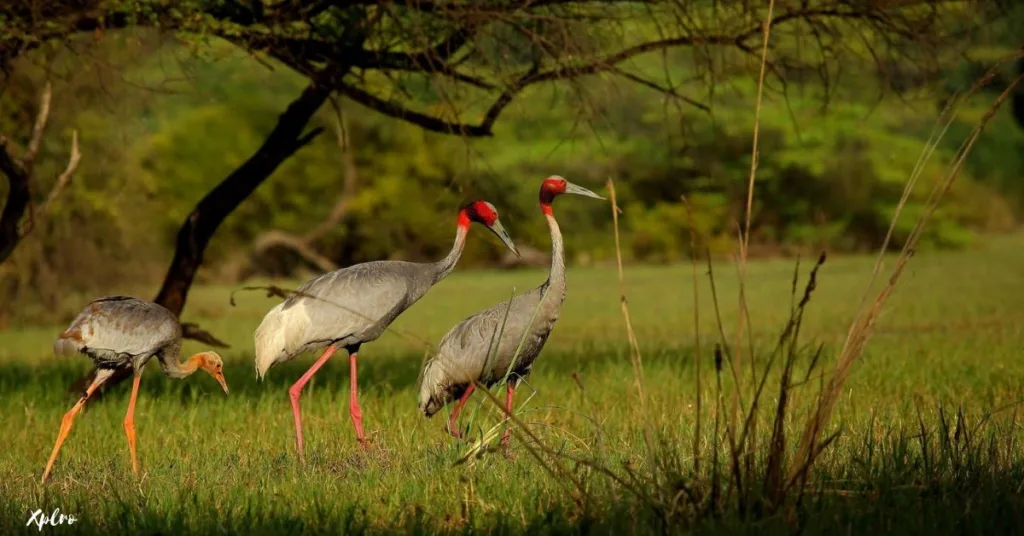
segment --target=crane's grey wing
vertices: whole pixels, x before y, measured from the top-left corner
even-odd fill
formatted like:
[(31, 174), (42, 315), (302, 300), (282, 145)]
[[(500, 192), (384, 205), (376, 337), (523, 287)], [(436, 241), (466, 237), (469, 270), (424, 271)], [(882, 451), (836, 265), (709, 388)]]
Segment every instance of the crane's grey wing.
[(92, 357), (98, 366), (122, 366), (126, 358), (155, 353), (181, 337), (180, 323), (170, 311), (158, 305), (131, 297), (114, 296), (94, 300), (76, 317), (55, 343), (55, 353), (62, 355), (81, 352)]
[(305, 326), (298, 339), (287, 342), (287, 347), (294, 350), (310, 345), (340, 341), (347, 344), (346, 339), (368, 342), (376, 338), (402, 312), (415, 301), (410, 285), (417, 281), (416, 264), (380, 261), (357, 265), (323, 275), (306, 283), (284, 302), (283, 313), (294, 316), (292, 321)]
[(430, 417), (455, 398), (461, 395), (467, 386), (482, 376), (484, 367), (487, 363), (489, 348), (497, 338), (507, 305), (503, 304), (470, 316), (449, 330), (439, 343), (437, 355), (426, 363), (421, 374), (420, 393), (418, 406), (425, 416)]
[(508, 328), (506, 313), (509, 304), (505, 302), (471, 316), (451, 329), (442, 340), (441, 347), (463, 353), (471, 353), (488, 350), (493, 341), (497, 341), (499, 334), (503, 337), (507, 335), (503, 327)]
[(471, 316), (452, 328), (441, 340), (437, 355), (425, 365), (420, 386), (419, 408), (429, 417), (460, 394), (467, 385), (478, 380), (489, 386), (501, 381), (509, 372), (519, 375), (528, 374), (533, 362), (543, 347), (557, 317), (558, 302), (546, 297), (546, 285), (537, 288)]
[[(443, 339), (439, 348), (439, 355), (444, 357), (448, 369), (459, 370), (461, 374), (475, 374), (472, 379), (479, 379), (487, 383), (497, 381), (506, 374), (515, 357), (517, 362), (524, 360), (530, 361), (538, 350), (538, 340), (546, 335), (543, 311), (537, 309), (542, 295), (539, 290), (535, 289), (470, 317), (452, 329)], [(520, 350), (518, 357), (516, 349)]]
[(503, 377), (511, 355), (505, 357), (505, 353), (514, 353), (528, 322), (518, 319), (520, 310), (528, 309), (529, 297), (518, 296), (510, 302), (504, 302), (470, 316), (449, 330), (439, 343), (437, 355), (425, 364), (420, 387), (419, 407), (428, 418), (463, 392), (466, 386), (477, 380), (489, 385)]
[(504, 302), (469, 317), (451, 329), (443, 338), (439, 346), (438, 357), (443, 364), (447, 375), (458, 381), (486, 380), (487, 373), (493, 366), (506, 341), (518, 341), (523, 332), (515, 316), (515, 300), (513, 300), (512, 313), (505, 315), (509, 308), (509, 302)]

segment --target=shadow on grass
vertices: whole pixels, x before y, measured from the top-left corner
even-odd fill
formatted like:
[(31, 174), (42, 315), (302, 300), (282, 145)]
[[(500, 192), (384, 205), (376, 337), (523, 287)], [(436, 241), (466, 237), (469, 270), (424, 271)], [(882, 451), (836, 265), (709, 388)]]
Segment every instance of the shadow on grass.
[[(82, 377), (87, 366), (84, 358), (75, 361), (51, 362), (45, 365), (0, 363), (0, 393), (53, 399), (59, 396), (71, 403), (81, 394), (68, 392), (68, 388)], [(311, 366), (315, 356), (307, 353), (289, 362), (273, 367), (261, 382), (257, 380), (254, 367), (250, 361), (226, 361), (224, 371), (231, 391), (229, 396), (259, 398), (269, 393), (282, 395)], [(360, 357), (358, 382), (361, 390), (382, 389), (394, 392), (416, 390), (423, 354), (411, 353), (376, 356), (365, 348)], [(566, 385), (572, 385), (572, 374), (588, 371), (597, 373), (628, 365), (627, 348), (603, 347), (561, 353), (549, 352), (541, 357), (535, 368), (546, 376), (564, 377)], [(155, 361), (147, 365), (140, 387), (140, 395), (149, 398), (179, 399), (184, 403), (194, 400), (195, 396), (210, 396), (223, 395), (213, 379), (201, 371), (181, 381), (165, 377)], [(318, 386), (342, 392), (348, 392), (349, 374), (346, 355), (339, 353), (317, 372), (314, 380)], [(689, 347), (652, 352), (644, 358), (647, 365), (683, 368), (693, 365), (693, 351)], [(124, 382), (105, 395), (116, 393), (115, 399), (128, 396), (131, 382)], [(102, 403), (104, 396), (95, 394), (91, 404)]]

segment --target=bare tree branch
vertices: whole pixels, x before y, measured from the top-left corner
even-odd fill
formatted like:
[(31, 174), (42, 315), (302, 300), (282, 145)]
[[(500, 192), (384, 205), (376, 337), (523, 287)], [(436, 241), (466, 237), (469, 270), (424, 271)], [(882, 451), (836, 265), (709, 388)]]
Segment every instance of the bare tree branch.
[(332, 261), (319, 253), (302, 237), (298, 237), (290, 233), (276, 229), (272, 229), (263, 233), (253, 241), (252, 254), (254, 264), (258, 264), (258, 259), (272, 249), (278, 247), (286, 248), (298, 254), (303, 260), (321, 273), (327, 273), (335, 270), (339, 267)]
[(633, 82), (655, 90), (662, 93), (673, 97), (702, 110), (702, 111), (710, 113), (710, 108), (705, 104), (680, 94), (673, 88), (664, 87), (654, 82), (624, 71), (618, 68), (614, 68), (610, 71)]
[[(365, 80), (335, 80), (333, 88), (377, 112), (410, 122), (432, 131), (465, 136), (490, 136), (497, 117), (522, 90), (531, 85), (609, 72), (621, 74), (621, 63), (650, 52), (677, 47), (729, 46), (759, 58), (750, 41), (760, 35), (762, 5), (735, 4), (729, 16), (711, 25), (694, 14), (692, 3), (633, 0), (514, 0), (479, 2), (448, 0), (394, 0), (384, 3), (362, 0), (322, 0), (314, 2), (217, 2), (181, 9), (152, 4), (153, 15), (144, 21), (131, 12), (100, 8), (99, 0), (83, 0), (84, 8), (74, 3), (44, 2), (38, 13), (26, 7), (0, 8), (30, 40), (15, 32), (0, 38), (0, 56), (7, 60), (46, 41), (100, 28), (122, 28), (132, 24), (157, 26), (164, 30), (213, 33), (253, 53), (267, 54), (312, 80), (320, 79), (326, 67), (340, 63), (367, 72), (397, 71), (441, 77), (488, 92), (497, 93), (477, 124), (451, 119), (469, 111), (455, 103), (450, 114), (433, 115), (415, 111), (414, 98), (382, 98)], [(772, 18), (771, 27), (780, 28), (789, 23), (803, 23), (818, 36), (834, 27), (836, 20), (911, 44), (941, 37), (928, 34), (939, 3), (929, 2), (929, 10), (922, 10), (923, 0), (900, 0), (882, 3), (817, 0), (793, 3)], [(636, 7), (642, 8), (653, 23), (658, 25), (658, 37), (619, 47), (617, 51), (599, 58), (585, 50), (567, 49), (559, 44), (572, 34), (573, 24), (606, 22), (613, 26), (637, 12)], [(496, 27), (506, 25), (542, 51), (549, 70), (530, 69), (512, 77), (502, 74), (509, 66), (499, 59), (496, 65), (459, 66), (474, 55), (460, 52), (493, 38)], [(337, 37), (352, 27), (352, 20), (362, 20), (363, 38)], [(625, 78), (657, 90), (666, 89), (636, 74)], [(784, 82), (782, 64), (767, 64), (776, 80)], [(662, 12), (674, 23), (670, 28), (661, 26)], [(204, 17), (218, 21), (210, 26), (195, 22)], [(48, 25), (38, 25), (39, 15), (47, 17)], [(535, 29), (538, 25), (549, 28), (549, 33)], [(378, 24), (385, 16), (389, 24)], [(700, 107), (692, 98), (688, 103)]]
[(81, 154), (79, 150), (78, 137), (77, 130), (73, 130), (71, 150), (68, 163), (65, 169), (58, 178), (41, 208), (40, 212), (45, 214), (54, 201), (63, 191), (69, 183), (77, 169), (81, 158)]
[(207, 331), (201, 328), (196, 323), (182, 323), (181, 325), (183, 338), (197, 341), (212, 346), (220, 348), (230, 348), (230, 346)]
[(495, 120), (484, 122), (478, 125), (471, 125), (451, 122), (437, 117), (410, 110), (392, 102), (383, 100), (363, 90), (347, 84), (341, 84), (338, 88), (340, 92), (354, 101), (388, 116), (406, 121), (430, 131), (447, 134), (455, 134), (470, 137), (486, 137), (492, 135), (491, 127)]
[(27, 174), (31, 175), (35, 160), (38, 153), (44, 132), (48, 122), (52, 93), (51, 83), (47, 81), (42, 92), (39, 111), (36, 118), (26, 153), (21, 161), (24, 168)]
[(50, 206), (63, 191), (69, 183), (77, 169), (81, 158), (81, 154), (79, 150), (77, 130), (72, 130), (72, 144), (68, 163), (65, 169), (58, 177), (51, 190), (39, 211), (34, 210), (34, 204), (30, 200), (29, 209), (29, 216), (26, 222), (22, 225), (19, 234), (19, 241), (34, 230), (37, 220), (47, 214)]

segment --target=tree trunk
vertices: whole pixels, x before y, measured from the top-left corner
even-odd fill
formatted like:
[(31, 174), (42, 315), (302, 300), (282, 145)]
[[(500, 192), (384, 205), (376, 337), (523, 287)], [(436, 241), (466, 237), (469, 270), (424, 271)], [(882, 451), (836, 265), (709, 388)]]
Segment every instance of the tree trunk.
[[(154, 301), (179, 316), (183, 310), (187, 296), (203, 257), (206, 246), (218, 227), (230, 213), (276, 170), (281, 163), (320, 134), (323, 129), (318, 127), (303, 135), (303, 131), (314, 114), (330, 95), (329, 85), (314, 83), (305, 88), (301, 95), (289, 105), (261, 146), (248, 160), (230, 174), (201, 200), (184, 221), (178, 233), (175, 253), (161, 289)], [(183, 325), (186, 337), (209, 343), (217, 340), (193, 324)], [(132, 371), (119, 370), (100, 389), (98, 395), (130, 376)], [(91, 379), (91, 375), (73, 384), (71, 391), (81, 391)], [(89, 401), (99, 398), (93, 395)]]
[(291, 103), (263, 144), (254, 155), (203, 198), (185, 220), (177, 236), (176, 251), (161, 289), (155, 301), (177, 315), (182, 312), (190, 288), (201, 262), (205, 248), (222, 221), (290, 156), (300, 148), (307, 144), (323, 130), (319, 127), (304, 136), (303, 130), (313, 115), (329, 96), (330, 90), (314, 83), (307, 87), (299, 98)]
[[(1012, 100), (1012, 112), (1020, 127), (1024, 130), (1024, 86), (1017, 88)], [(1017, 70), (1019, 75), (1024, 75), (1024, 57), (1019, 57), (1017, 60)]]
[(20, 230), (19, 226), (30, 200), (29, 175), (10, 155), (6, 149), (6, 140), (0, 139), (0, 170), (7, 176), (9, 185), (8, 195), (3, 210), (0, 214), (0, 263), (7, 259), (13, 252), (20, 239)]

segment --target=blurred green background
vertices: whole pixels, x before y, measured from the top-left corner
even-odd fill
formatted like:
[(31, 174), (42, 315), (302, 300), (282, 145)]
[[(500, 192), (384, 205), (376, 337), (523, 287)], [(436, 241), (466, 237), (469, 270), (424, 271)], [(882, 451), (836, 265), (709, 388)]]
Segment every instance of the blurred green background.
[[(623, 252), (628, 262), (671, 263), (690, 258), (688, 216), (679, 196), (688, 197), (700, 252), (729, 256), (745, 207), (756, 91), (756, 63), (737, 50), (725, 50), (711, 62), (738, 66), (716, 74), (712, 84), (695, 51), (682, 49), (642, 56), (629, 66), (708, 106), (705, 110), (619, 77), (590, 76), (557, 89), (545, 86), (526, 91), (503, 115), (490, 139), (470, 139), (432, 134), (343, 100), (345, 137), (359, 173), (343, 219), (313, 244), (317, 253), (339, 266), (375, 259), (438, 259), (451, 245), (456, 207), (474, 197), (494, 202), (518, 245), (548, 251), (547, 231), (535, 207), (540, 179), (555, 173), (599, 192), (613, 177), (622, 208)], [(57, 47), (43, 58), (24, 60), (6, 78), (0, 102), (0, 131), (23, 133), (33, 121), (43, 80), (53, 81), (53, 111), (36, 172), (44, 193), (66, 163), (71, 129), (78, 129), (83, 157), (77, 174), (45, 221), (0, 270), (0, 324), (60, 320), (74, 310), (67, 297), (136, 290), (145, 297), (154, 293), (171, 256), (178, 226), (197, 201), (253, 152), (306, 81), (286, 68), (258, 61), (223, 41), (185, 42), (141, 28), (108, 34), (88, 47), (89, 57)], [(913, 168), (946, 102), (1019, 44), (1010, 16), (942, 58), (939, 73), (923, 73), (911, 57), (882, 66), (852, 63), (827, 66), (831, 73), (785, 73), (786, 86), (770, 79), (760, 119), (760, 154), (752, 223), (751, 256), (770, 256), (819, 251), (858, 252), (879, 247)], [(200, 282), (235, 283), (251, 275), (304, 276), (314, 270), (285, 249), (253, 258), (253, 241), (270, 229), (302, 234), (325, 220), (342, 194), (346, 165), (334, 132), (335, 111), (324, 105), (313, 122), (328, 130), (290, 159), (226, 220), (207, 251)], [(1024, 208), (1024, 114), (1018, 100), (997, 113), (968, 159), (966, 168), (921, 241), (924, 248), (968, 248), (986, 234), (1014, 230)], [(1011, 65), (963, 107), (924, 170), (891, 244), (900, 248), (933, 185), (941, 179), (959, 145), (1020, 65)], [(556, 208), (567, 238), (568, 261), (575, 266), (602, 263), (614, 257), (609, 208), (599, 203), (567, 203)], [(475, 232), (461, 264), (465, 266), (491, 265), (503, 255), (499, 242)], [(446, 106), (427, 86), (406, 88), (429, 106)], [(810, 45), (779, 35), (778, 52)]]

